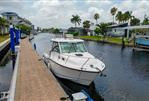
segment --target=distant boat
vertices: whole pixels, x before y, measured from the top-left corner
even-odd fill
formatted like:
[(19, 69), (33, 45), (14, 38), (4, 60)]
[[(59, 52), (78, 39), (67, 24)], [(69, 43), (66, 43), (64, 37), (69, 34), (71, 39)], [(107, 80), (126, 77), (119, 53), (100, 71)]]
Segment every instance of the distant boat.
[[(60, 38), (54, 38), (56, 39), (52, 39), (52, 48), (49, 53), (49, 56), (48, 54), (44, 54), (44, 57), (43, 55), (45, 61), (48, 62), (48, 65), (52, 71), (55, 75), (61, 78), (67, 79), (73, 81), (73, 82), (88, 86), (89, 86), (94, 79), (101, 73), (102, 73), (105, 68), (105, 64), (103, 62), (96, 58), (88, 52), (84, 45), (84, 41), (80, 39), (61, 38)], [(45, 58), (49, 57), (48, 58), (48, 59)]]
[(143, 35), (145, 36), (141, 35), (138, 35), (140, 36), (136, 36), (135, 41), (136, 46), (140, 46), (144, 47), (149, 48), (149, 35)]

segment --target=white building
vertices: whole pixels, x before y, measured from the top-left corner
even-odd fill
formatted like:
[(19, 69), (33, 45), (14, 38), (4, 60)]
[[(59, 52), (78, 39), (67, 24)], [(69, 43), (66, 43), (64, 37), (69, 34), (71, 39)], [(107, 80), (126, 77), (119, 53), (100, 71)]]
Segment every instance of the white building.
[(28, 20), (19, 16), (18, 15), (17, 13), (13, 12), (4, 12), (0, 14), (9, 22), (9, 24), (15, 25), (22, 24), (32, 27), (33, 26), (31, 22)]
[(0, 14), (2, 15), (1, 16), (7, 20), (8, 21), (8, 26), (6, 27), (2, 28), (1, 31), (3, 33), (9, 33), (9, 27), (7, 27), (10, 25), (14, 25), (15, 26), (21, 24), (23, 24), (29, 26), (33, 29), (34, 29), (34, 25), (32, 25), (32, 23), (28, 20), (19, 16), (18, 15), (17, 13), (13, 12), (4, 12)]
[(9, 22), (9, 24), (17, 25), (19, 21), (18, 15), (16, 13), (12, 12), (4, 12), (1, 14), (3, 17), (4, 18)]

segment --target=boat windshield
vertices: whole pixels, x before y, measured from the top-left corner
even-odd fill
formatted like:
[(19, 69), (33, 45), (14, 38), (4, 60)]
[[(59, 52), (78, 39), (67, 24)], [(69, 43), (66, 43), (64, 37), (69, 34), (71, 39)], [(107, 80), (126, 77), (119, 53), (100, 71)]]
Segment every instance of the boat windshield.
[(83, 42), (72, 43), (68, 42), (60, 42), (60, 45), (62, 53), (68, 53), (81, 52), (87, 52), (86, 48), (85, 47)]

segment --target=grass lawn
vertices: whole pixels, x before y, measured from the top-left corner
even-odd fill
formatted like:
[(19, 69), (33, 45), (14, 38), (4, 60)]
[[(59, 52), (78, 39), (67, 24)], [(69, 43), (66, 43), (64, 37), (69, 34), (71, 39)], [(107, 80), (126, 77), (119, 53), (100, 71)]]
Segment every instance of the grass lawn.
[(9, 38), (9, 35), (0, 35), (0, 43), (4, 41)]
[[(105, 41), (110, 43), (121, 44), (122, 44), (122, 38), (118, 37), (107, 37), (103, 40)], [(102, 36), (80, 36), (81, 39), (84, 39), (96, 41), (102, 41), (103, 39)], [(133, 41), (129, 42), (126, 40), (125, 39), (125, 44), (128, 45), (133, 45)]]
[(97, 41), (102, 39), (101, 36), (80, 36), (81, 40), (82, 39), (94, 40)]
[(122, 38), (112, 37), (108, 37), (104, 40), (108, 42), (115, 43), (122, 44)]

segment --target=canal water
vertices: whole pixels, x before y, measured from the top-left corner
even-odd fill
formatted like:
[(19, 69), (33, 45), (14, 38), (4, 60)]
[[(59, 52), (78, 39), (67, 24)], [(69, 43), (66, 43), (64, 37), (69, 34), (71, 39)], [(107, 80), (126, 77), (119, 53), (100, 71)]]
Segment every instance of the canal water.
[[(93, 86), (90, 93), (94, 98), (96, 101), (100, 101), (98, 95), (100, 95), (103, 97), (104, 101), (148, 101), (149, 99), (149, 53), (141, 51), (132, 51), (132, 47), (127, 47), (123, 49), (119, 46), (116, 45), (106, 44), (90, 41), (85, 41), (85, 44), (89, 52), (93, 54), (96, 57), (104, 62), (106, 66), (106, 70), (104, 72), (104, 76), (100, 77), (100, 75), (98, 76), (94, 82)], [(48, 52), (51, 45), (50, 39), (56, 37), (55, 35), (47, 33), (42, 33), (35, 36), (36, 37), (32, 40), (32, 44), (36, 44), (36, 49), (40, 56), (45, 52), (49, 53)], [(80, 86), (74, 86), (78, 84), (73, 84), (72, 82), (64, 81), (66, 80), (61, 80), (62, 83), (67, 85), (67, 87), (73, 88), (78, 91), (85, 88), (86, 87)]]
[(1, 62), (0, 60), (0, 92), (4, 91), (8, 91), (9, 89), (12, 76), (13, 71), (11, 58), (10, 53), (10, 51), (8, 51), (2, 60)]

